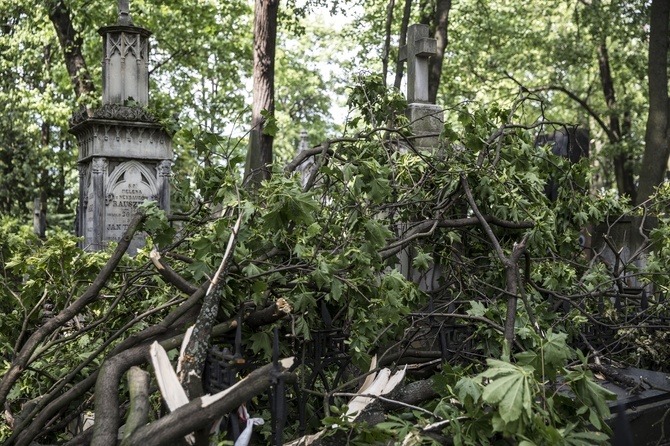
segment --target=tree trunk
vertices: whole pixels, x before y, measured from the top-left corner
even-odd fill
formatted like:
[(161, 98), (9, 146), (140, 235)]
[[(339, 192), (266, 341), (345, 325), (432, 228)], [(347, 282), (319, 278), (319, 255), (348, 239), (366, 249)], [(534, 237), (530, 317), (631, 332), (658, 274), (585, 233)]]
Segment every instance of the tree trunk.
[(395, 0), (389, 0), (387, 8), (387, 14), (385, 26), (385, 39), (383, 51), (382, 64), (382, 79), (385, 87), (387, 84), (386, 78), (388, 73), (388, 66), (390, 49), (391, 31), (391, 27), (393, 19), (393, 11), (395, 4)]
[(272, 161), (273, 136), (263, 131), (266, 118), (261, 112), (265, 111), (266, 116), (274, 116), (274, 71), (277, 25), (277, 17), (279, 0), (256, 0), (255, 4), (254, 27), (254, 55), (253, 78), (253, 98), (250, 140), (245, 169), (245, 178), (251, 188), (258, 186), (260, 182), (270, 177), (269, 165)]
[(63, 0), (58, 0), (49, 4), (49, 17), (54, 26), (62, 49), (64, 54), (65, 64), (73, 86), (75, 94), (78, 98), (94, 92), (95, 88), (88, 71), (82, 51), (83, 39), (77, 33), (73, 26), (71, 18), (71, 10)]
[(447, 35), (449, 14), (451, 7), (451, 0), (437, 0), (435, 15), (435, 37), (437, 41), (437, 49), (436, 54), (430, 59), (429, 78), (429, 101), (434, 104), (436, 100), (440, 82), (444, 57), (444, 53), (448, 42), (448, 33)]
[[(609, 123), (610, 131), (610, 143), (618, 145), (623, 139), (615, 95), (614, 82), (611, 73), (608, 51), (604, 39), (597, 48), (598, 64), (603, 92), (610, 115)], [(630, 154), (622, 151), (618, 147), (618, 152), (614, 157), (615, 174), (618, 190), (621, 195), (628, 195), (633, 203), (636, 199), (636, 189), (633, 178), (633, 174)]]
[(645, 149), (642, 164), (642, 170), (644, 174), (640, 176), (639, 192), (637, 203), (645, 202), (653, 193), (655, 188), (663, 182), (667, 168), (667, 164), (670, 153), (669, 146), (668, 123), (670, 102), (668, 94), (668, 39), (670, 12), (670, 3), (666, 0), (653, 0), (651, 6), (650, 33), (648, 72), (649, 92), (649, 110), (645, 136)]
[[(411, 11), (412, 0), (405, 0), (405, 3), (401, 25), (399, 47), (406, 45), (407, 35), (407, 29), (408, 29)], [(396, 63), (396, 70), (394, 83), (394, 87), (400, 91), (402, 81), (404, 64), (400, 59), (399, 54)]]
[(428, 81), (428, 96), (429, 102), (435, 104), (439, 87), (441, 76), (444, 57), (444, 53), (448, 43), (447, 34), (449, 14), (452, 2), (451, 0), (422, 0), (419, 5), (420, 23), (428, 25), (437, 42), (435, 55), (431, 57), (430, 61)]

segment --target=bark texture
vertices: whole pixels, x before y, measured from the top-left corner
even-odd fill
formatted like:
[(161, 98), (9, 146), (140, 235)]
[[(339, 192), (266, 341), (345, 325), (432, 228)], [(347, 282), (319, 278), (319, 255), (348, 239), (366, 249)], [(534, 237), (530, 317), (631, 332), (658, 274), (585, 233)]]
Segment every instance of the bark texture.
[(642, 163), (642, 167), (639, 185), (638, 203), (645, 202), (653, 193), (655, 188), (663, 182), (667, 168), (667, 164), (670, 153), (669, 147), (668, 124), (670, 101), (668, 95), (668, 40), (670, 13), (670, 3), (666, 0), (653, 0), (651, 6), (650, 33), (648, 72), (649, 100), (649, 109), (645, 137), (645, 150)]
[[(268, 389), (274, 381), (282, 377), (293, 383), (295, 376), (287, 371), (293, 364), (294, 358), (289, 358), (279, 362), (279, 370), (274, 370), (274, 364), (266, 365), (252, 372), (245, 378), (230, 388), (220, 394), (198, 398), (179, 408), (170, 414), (150, 424), (138, 429), (132, 436), (122, 442), (121, 446), (139, 445), (144, 446), (157, 446), (170, 444), (188, 434), (208, 426), (223, 415), (237, 409), (240, 405)], [(217, 395), (225, 394), (225, 396), (217, 399)]]
[[(601, 82), (605, 99), (609, 113), (609, 125), (610, 131), (608, 135), (611, 144), (617, 144), (621, 142), (623, 137), (615, 93), (614, 80), (611, 73), (609, 56), (606, 44), (603, 40), (597, 49), (597, 55)], [(636, 199), (636, 187), (634, 181), (630, 154), (620, 151), (614, 156), (615, 175), (619, 194), (628, 195), (634, 203)]]
[(253, 77), (253, 98), (250, 140), (245, 169), (245, 178), (251, 188), (256, 187), (264, 180), (270, 177), (269, 165), (272, 161), (273, 136), (264, 132), (264, 125), (266, 118), (261, 114), (265, 110), (268, 116), (274, 116), (274, 83), (277, 19), (279, 0), (256, 0), (254, 18), (254, 54)]
[[(406, 45), (407, 35), (407, 31), (409, 24), (410, 19), (411, 11), (412, 0), (405, 0), (403, 15), (401, 23), (400, 36), (399, 47)], [(400, 60), (399, 53), (396, 62), (396, 70), (394, 83), (394, 87), (399, 90), (401, 86), (404, 68), (404, 62)]]
[(437, 42), (437, 53), (430, 59), (429, 76), (429, 102), (436, 103), (439, 86), (441, 78), (443, 64), (445, 51), (448, 43), (448, 22), (450, 9), (452, 4), (451, 0), (437, 0), (435, 14), (435, 38)]
[(57, 0), (49, 3), (49, 17), (54, 26), (61, 47), (63, 51), (66, 67), (72, 83), (75, 94), (78, 98), (86, 95), (95, 92), (95, 88), (90, 76), (82, 51), (83, 39), (79, 36), (72, 23), (71, 14), (71, 9), (65, 4), (64, 0)]

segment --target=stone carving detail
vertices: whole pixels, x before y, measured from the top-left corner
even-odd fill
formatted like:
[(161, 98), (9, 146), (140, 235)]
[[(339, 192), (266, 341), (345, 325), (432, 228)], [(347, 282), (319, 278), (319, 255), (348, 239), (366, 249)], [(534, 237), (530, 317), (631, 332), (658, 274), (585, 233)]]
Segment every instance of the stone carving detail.
[[(156, 181), (148, 167), (137, 161), (128, 161), (117, 166), (108, 179), (106, 189), (105, 231), (104, 240), (119, 241), (130, 221), (140, 205), (147, 199), (155, 200), (157, 193)], [(140, 234), (135, 236), (130, 246), (135, 250), (144, 245), (144, 235)]]
[(121, 48), (122, 44), (122, 34), (116, 35), (109, 33), (107, 41), (108, 45), (106, 57), (109, 60), (114, 54), (118, 52), (119, 54), (123, 53)]
[(133, 121), (156, 122), (157, 120), (150, 112), (139, 106), (125, 106), (117, 104), (106, 104), (95, 111), (94, 116), (95, 118), (120, 120), (125, 121)]
[(113, 33), (108, 34), (106, 59), (108, 60), (117, 53), (123, 58), (130, 56), (140, 60), (147, 60), (147, 55), (148, 51), (146, 43), (146, 39), (137, 34), (121, 32), (117, 34)]
[(171, 174), (171, 170), (172, 162), (169, 160), (163, 160), (156, 166), (157, 174), (158, 177), (169, 177)]
[(71, 126), (81, 123), (90, 118), (108, 119), (115, 120), (148, 122), (153, 123), (158, 121), (150, 112), (139, 106), (125, 106), (118, 104), (106, 104), (101, 107), (92, 113), (85, 109), (81, 109), (74, 113), (70, 121)]
[(95, 174), (101, 174), (107, 172), (108, 162), (106, 158), (93, 158), (91, 166), (92, 168), (92, 173)]

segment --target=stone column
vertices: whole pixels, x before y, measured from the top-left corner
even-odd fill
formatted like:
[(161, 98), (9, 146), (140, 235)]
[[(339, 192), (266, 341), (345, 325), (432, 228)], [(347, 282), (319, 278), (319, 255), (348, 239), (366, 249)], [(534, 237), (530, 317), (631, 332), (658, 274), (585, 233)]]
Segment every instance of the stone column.
[(87, 220), (87, 224), (86, 233), (87, 237), (86, 242), (94, 250), (99, 250), (104, 248), (103, 242), (105, 218), (105, 187), (107, 180), (108, 163), (107, 158), (97, 157), (92, 159), (89, 198), (88, 203), (87, 216), (91, 216)]
[(172, 162), (171, 160), (162, 160), (156, 167), (156, 173), (157, 198), (158, 206), (168, 214), (170, 213), (170, 182)]
[(148, 106), (148, 96), (149, 74), (148, 68), (149, 40), (150, 32), (143, 28), (118, 24), (101, 28), (99, 32), (103, 37), (103, 61), (102, 65), (103, 93), (103, 105), (110, 104), (124, 104), (126, 100), (131, 98), (143, 106)]
[(86, 196), (86, 180), (87, 166), (84, 164), (78, 164), (79, 182), (79, 202), (77, 208), (75, 226), (75, 235), (82, 238), (85, 234), (85, 218), (87, 197)]

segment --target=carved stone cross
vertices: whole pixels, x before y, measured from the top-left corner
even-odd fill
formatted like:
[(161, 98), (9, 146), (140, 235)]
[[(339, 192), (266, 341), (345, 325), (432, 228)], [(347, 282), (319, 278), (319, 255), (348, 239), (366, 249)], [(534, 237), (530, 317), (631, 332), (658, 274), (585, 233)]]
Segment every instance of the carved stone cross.
[(400, 61), (407, 60), (407, 97), (408, 103), (429, 103), (428, 85), (429, 63), (429, 57), (436, 54), (436, 40), (429, 37), (429, 26), (422, 24), (414, 24), (409, 27), (407, 33), (407, 45), (400, 47)]
[(118, 14), (117, 25), (132, 25), (132, 22), (130, 14), (129, 5), (129, 0), (118, 0)]

